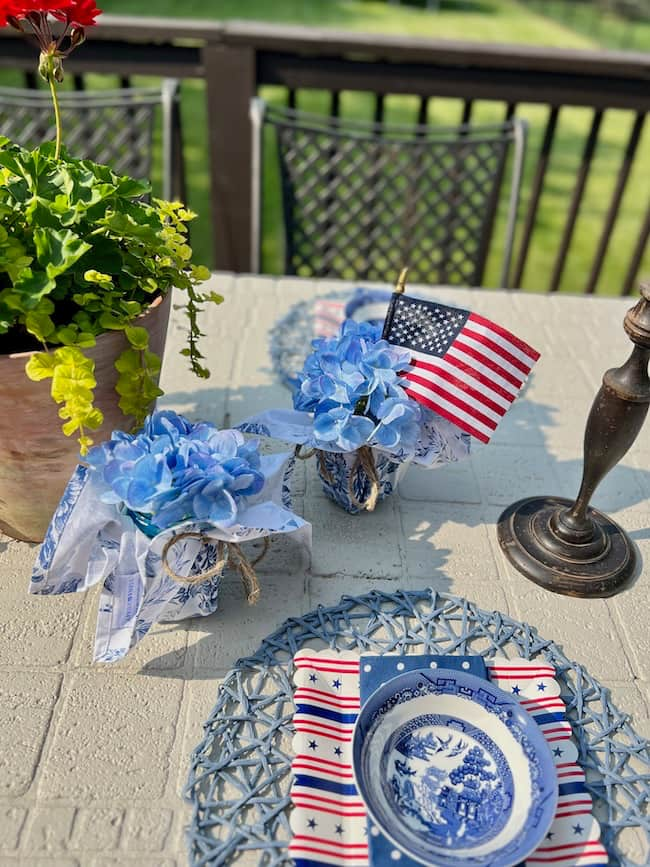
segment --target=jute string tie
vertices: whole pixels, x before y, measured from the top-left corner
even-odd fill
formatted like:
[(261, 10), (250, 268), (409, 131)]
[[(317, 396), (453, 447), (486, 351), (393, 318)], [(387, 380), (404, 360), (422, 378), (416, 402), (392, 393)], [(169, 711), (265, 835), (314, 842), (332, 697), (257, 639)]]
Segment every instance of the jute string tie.
[(168, 562), (167, 557), (170, 549), (178, 542), (188, 538), (199, 539), (203, 545), (214, 544), (214, 540), (199, 532), (188, 532), (174, 534), (166, 543), (161, 554), (163, 568), (166, 574), (175, 581), (182, 584), (194, 585), (205, 581), (221, 573), (228, 564), (240, 573), (248, 603), (252, 605), (258, 601), (261, 591), (254, 567), (261, 561), (268, 551), (270, 541), (268, 536), (263, 537), (263, 550), (254, 560), (250, 561), (237, 543), (220, 541), (216, 541), (217, 549), (217, 560), (213, 566), (196, 575), (188, 576), (183, 576), (173, 571)]
[[(351, 501), (357, 508), (373, 511), (377, 503), (379, 494), (379, 480), (372, 450), (369, 446), (362, 446), (355, 452), (355, 458), (349, 478), (348, 492)], [(333, 485), (335, 481), (325, 462), (325, 452), (313, 448), (303, 454), (299, 443), (295, 449), (295, 457), (301, 460), (307, 460), (316, 454), (320, 474), (328, 483)], [(370, 482), (370, 492), (365, 501), (360, 501), (356, 496), (354, 490), (354, 480), (356, 475), (364, 471)]]

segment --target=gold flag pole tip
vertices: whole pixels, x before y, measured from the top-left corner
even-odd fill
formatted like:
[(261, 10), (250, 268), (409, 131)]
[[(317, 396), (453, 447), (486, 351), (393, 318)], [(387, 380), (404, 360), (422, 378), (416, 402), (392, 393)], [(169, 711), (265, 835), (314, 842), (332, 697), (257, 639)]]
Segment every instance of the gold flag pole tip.
[(395, 289), (395, 293), (402, 294), (405, 292), (406, 284), (406, 280), (408, 273), (409, 268), (403, 268), (400, 273), (400, 275)]

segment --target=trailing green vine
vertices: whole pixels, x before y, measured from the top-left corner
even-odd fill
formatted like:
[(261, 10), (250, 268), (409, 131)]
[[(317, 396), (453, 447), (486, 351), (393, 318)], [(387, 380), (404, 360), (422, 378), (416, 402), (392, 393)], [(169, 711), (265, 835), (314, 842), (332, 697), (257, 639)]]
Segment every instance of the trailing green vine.
[(160, 391), (157, 383), (162, 361), (149, 347), (149, 334), (139, 321), (156, 297), (166, 296), (175, 287), (185, 293), (189, 340), (181, 354), (187, 357), (192, 371), (202, 377), (208, 376), (199, 347), (199, 313), (204, 303), (221, 303), (221, 296), (198, 288), (209, 277), (209, 269), (191, 264), (192, 251), (187, 239), (187, 223), (196, 216), (180, 203), (145, 199), (151, 194), (149, 183), (115, 175), (108, 167), (69, 157), (63, 148), (59, 160), (52, 142), (29, 152), (0, 137), (0, 351), (18, 351), (42, 346), (28, 361), (26, 372), (32, 380), (52, 379), (51, 395), (59, 405), (65, 435), (77, 434), (82, 454), (92, 442), (89, 432), (97, 429), (104, 419), (100, 407), (94, 406), (94, 362), (84, 353), (102, 332), (121, 331), (130, 345), (117, 359), (119, 407), (139, 427)]

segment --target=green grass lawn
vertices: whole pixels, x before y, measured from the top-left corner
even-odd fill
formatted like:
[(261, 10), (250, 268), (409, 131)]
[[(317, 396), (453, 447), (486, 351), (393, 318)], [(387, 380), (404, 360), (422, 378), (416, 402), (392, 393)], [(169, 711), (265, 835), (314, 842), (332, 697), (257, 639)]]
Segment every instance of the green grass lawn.
[[(507, 42), (520, 42), (578, 48), (596, 47), (594, 41), (512, 0), (445, 0), (440, 12), (365, 0), (184, 0), (160, 0), (153, 6), (145, 0), (105, 0), (104, 10), (111, 13), (180, 15), (216, 19), (250, 19), (397, 34)], [(523, 284), (529, 290), (545, 290), (548, 284), (591, 117), (591, 111), (567, 107), (560, 112), (560, 121)], [(581, 292), (593, 257), (632, 121), (630, 112), (608, 112), (602, 126), (597, 151), (560, 290)], [(182, 102), (190, 206), (200, 215), (193, 228), (192, 241), (198, 259), (212, 265), (209, 235), (210, 224), (204, 87), (201, 82), (189, 81), (183, 83)], [(650, 154), (650, 128), (647, 124), (598, 288), (602, 294), (619, 293), (649, 196), (648, 161)], [(278, 181), (269, 170), (270, 181), (266, 189), (263, 270), (272, 273), (283, 272)], [(517, 112), (530, 122), (530, 136), (521, 212), (522, 217), (548, 112), (543, 106), (521, 105)], [(435, 124), (454, 124), (460, 121), (462, 106), (458, 100), (433, 99), (428, 120)], [(387, 121), (410, 122), (416, 119), (417, 99), (394, 95), (387, 98)], [(372, 102), (368, 95), (346, 91), (342, 96), (342, 114), (359, 118), (371, 118)], [(327, 94), (301, 90), (297, 107), (311, 111), (328, 112)], [(474, 122), (501, 120), (503, 105), (477, 101), (473, 117)], [(501, 251), (495, 242), (488, 266), (487, 283), (496, 284)], [(280, 88), (264, 88), (262, 95), (270, 101), (282, 103), (286, 97)], [(650, 251), (643, 262), (642, 273), (650, 273)], [(501, 237), (502, 223), (497, 225), (497, 237)], [(99, 77), (92, 84), (106, 85)]]
[(524, 0), (532, 9), (586, 36), (607, 48), (631, 51), (643, 51), (650, 52), (650, 16), (643, 20), (627, 20), (603, 8), (593, 0), (592, 2), (569, 0)]

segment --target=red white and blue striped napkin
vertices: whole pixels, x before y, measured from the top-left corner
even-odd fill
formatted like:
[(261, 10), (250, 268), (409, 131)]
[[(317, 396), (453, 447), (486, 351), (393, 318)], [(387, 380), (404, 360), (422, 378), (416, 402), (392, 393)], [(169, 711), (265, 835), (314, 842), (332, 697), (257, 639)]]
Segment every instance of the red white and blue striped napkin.
[[(369, 860), (366, 809), (355, 788), (352, 767), (352, 733), (360, 708), (360, 656), (353, 652), (300, 650), (294, 658), (295, 668), (293, 770), (291, 827), (294, 835), (288, 850), (297, 867), (367, 867)], [(546, 663), (497, 658), (485, 662), (490, 680), (505, 691), (515, 696), (540, 726), (551, 749), (558, 773), (559, 799), (555, 819), (543, 843), (525, 862), (530, 867), (607, 867), (608, 855), (600, 840), (600, 826), (592, 814), (592, 799), (584, 784), (584, 773), (577, 764), (577, 752), (553, 667)], [(399, 656), (395, 656), (395, 675), (399, 674)]]

